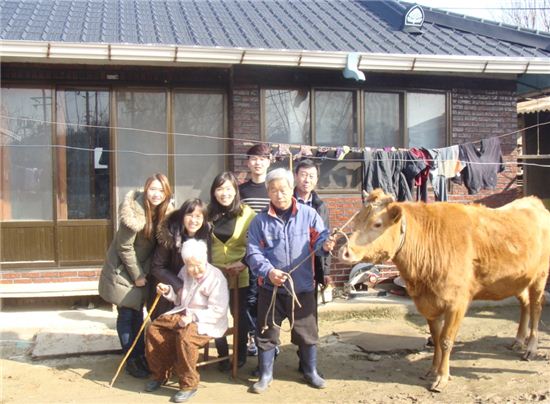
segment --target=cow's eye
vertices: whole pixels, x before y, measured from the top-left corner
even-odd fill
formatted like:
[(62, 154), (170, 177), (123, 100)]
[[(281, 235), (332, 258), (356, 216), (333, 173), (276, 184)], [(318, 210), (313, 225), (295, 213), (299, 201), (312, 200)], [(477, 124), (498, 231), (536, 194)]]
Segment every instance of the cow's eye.
[(382, 225), (382, 223), (380, 222), (375, 222), (374, 225), (375, 228), (380, 228)]

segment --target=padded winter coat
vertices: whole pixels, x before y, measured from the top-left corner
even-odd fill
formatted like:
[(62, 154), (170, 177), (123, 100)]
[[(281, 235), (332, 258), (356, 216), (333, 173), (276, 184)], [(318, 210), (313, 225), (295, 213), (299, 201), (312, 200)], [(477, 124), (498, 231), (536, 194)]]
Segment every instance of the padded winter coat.
[(146, 277), (149, 273), (152, 256), (156, 242), (155, 236), (150, 239), (146, 238), (143, 232), (146, 222), (144, 206), (144, 195), (142, 191), (135, 190), (128, 193), (121, 204), (119, 210), (119, 228), (107, 252), (106, 259), (101, 274), (98, 288), (100, 296), (108, 302), (121, 307), (125, 307), (140, 311), (147, 298), (148, 286), (137, 287), (134, 282), (140, 277)]

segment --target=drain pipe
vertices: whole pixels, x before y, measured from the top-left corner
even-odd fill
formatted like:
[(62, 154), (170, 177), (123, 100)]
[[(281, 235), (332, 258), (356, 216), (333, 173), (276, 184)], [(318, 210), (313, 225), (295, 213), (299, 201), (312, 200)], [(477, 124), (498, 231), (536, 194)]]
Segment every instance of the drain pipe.
[(358, 69), (359, 60), (360, 58), (360, 54), (356, 52), (347, 54), (347, 61), (346, 66), (343, 71), (343, 76), (348, 79), (353, 79), (356, 81), (365, 81), (365, 74)]

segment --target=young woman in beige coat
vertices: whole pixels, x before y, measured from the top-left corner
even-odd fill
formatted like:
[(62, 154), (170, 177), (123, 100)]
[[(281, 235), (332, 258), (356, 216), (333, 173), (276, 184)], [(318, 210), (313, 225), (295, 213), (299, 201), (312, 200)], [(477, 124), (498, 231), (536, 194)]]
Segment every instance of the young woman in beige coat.
[[(117, 323), (117, 331), (124, 355), (128, 352), (143, 322), (143, 305), (147, 298), (146, 278), (150, 269), (150, 264), (156, 241), (155, 235), (157, 226), (163, 219), (170, 205), (171, 189), (167, 179), (163, 174), (157, 174), (147, 179), (143, 191), (136, 190), (128, 193), (119, 208), (119, 215), (120, 221), (118, 230), (107, 252), (107, 256), (101, 274), (98, 287), (100, 296), (108, 302), (116, 305), (118, 310)], [(144, 355), (144, 342), (142, 336), (127, 361), (126, 371), (133, 376), (142, 378), (148, 376), (147, 364)]]

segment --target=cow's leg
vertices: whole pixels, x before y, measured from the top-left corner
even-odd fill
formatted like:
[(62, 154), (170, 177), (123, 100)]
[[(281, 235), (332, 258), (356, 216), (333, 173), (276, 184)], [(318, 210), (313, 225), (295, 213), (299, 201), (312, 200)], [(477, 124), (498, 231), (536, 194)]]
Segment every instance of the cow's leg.
[(424, 379), (428, 379), (434, 377), (436, 377), (437, 371), (440, 365), (442, 354), (440, 339), (442, 329), (444, 316), (440, 316), (435, 319), (427, 320), (429, 327), (432, 340), (434, 347), (434, 351), (432, 365), (429, 371), (421, 378)]
[(529, 287), (530, 312), (531, 316), (531, 332), (528, 340), (527, 349), (522, 359), (526, 360), (530, 360), (536, 357), (538, 345), (538, 331), (539, 321), (541, 316), (542, 306), (544, 302), (544, 289), (546, 277), (543, 276), (534, 284)]
[(467, 308), (467, 303), (462, 307), (455, 307), (446, 311), (444, 315), (444, 322), (439, 341), (441, 345), (441, 360), (437, 372), (436, 379), (433, 383), (430, 388), (431, 391), (440, 392), (446, 387), (450, 378), (449, 364), (450, 356), (456, 335)]
[(520, 303), (520, 309), (521, 309), (519, 325), (515, 340), (511, 347), (512, 350), (518, 351), (523, 350), (525, 345), (525, 341), (528, 335), (529, 328), (530, 310), (529, 290), (526, 288), (517, 297)]

